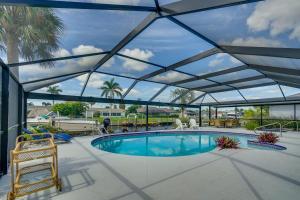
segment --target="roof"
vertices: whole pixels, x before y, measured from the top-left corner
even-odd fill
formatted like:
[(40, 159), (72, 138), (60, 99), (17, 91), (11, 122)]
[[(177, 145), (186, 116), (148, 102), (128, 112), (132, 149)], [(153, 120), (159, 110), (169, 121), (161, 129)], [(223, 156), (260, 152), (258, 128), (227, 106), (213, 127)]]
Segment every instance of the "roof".
[[(148, 107), (148, 111), (150, 114), (159, 113), (171, 114), (172, 113), (176, 113), (178, 112), (172, 109), (166, 108), (150, 107)], [(140, 107), (142, 108), (138, 108), (137, 111), (139, 113), (144, 113), (146, 112), (146, 108), (144, 107)]]
[(44, 107), (35, 107), (33, 108), (32, 108), (28, 110), (29, 112), (27, 116), (29, 117), (27, 118), (33, 118), (44, 115), (47, 115), (50, 111), (48, 108)]
[[(10, 6), (14, 7), (23, 6), (35, 8), (39, 7), (43, 10), (53, 8), (53, 14), (61, 20), (65, 28), (61, 30), (62, 34), (58, 35), (59, 40), (58, 47), (47, 56), (33, 55), (29, 61), (20, 56), (17, 63), (8, 63), (7, 54), (1, 51), (0, 55), (4, 63), (13, 71), (27, 93), (46, 93), (46, 87), (57, 84), (62, 90), (61, 95), (84, 97), (103, 98), (101, 87), (105, 81), (113, 79), (122, 87), (122, 96), (116, 99), (176, 104), (181, 104), (180, 96), (175, 97), (171, 93), (176, 89), (182, 89), (186, 91), (181, 96), (186, 96), (191, 90), (194, 94), (185, 105), (218, 105), (234, 103), (239, 104), (243, 103), (300, 100), (300, 97), (288, 98), (299, 92), (300, 84), (300, 36), (297, 31), (300, 26), (298, 22), (300, 6), (299, 0), (280, 1), (242, 0), (222, 0), (218, 1), (202, 0), (197, 1), (191, 0), (174, 1), (157, 0), (125, 2), (118, 4), (111, 0), (100, 3), (93, 1), (52, 1), (20, 0), (16, 1), (2, 0), (0, 6)], [(276, 12), (282, 9), (290, 12)], [(6, 48), (5, 43), (0, 41), (1, 45)], [(291, 26), (282, 26), (282, 22)], [(45, 67), (49, 62), (52, 67)]]

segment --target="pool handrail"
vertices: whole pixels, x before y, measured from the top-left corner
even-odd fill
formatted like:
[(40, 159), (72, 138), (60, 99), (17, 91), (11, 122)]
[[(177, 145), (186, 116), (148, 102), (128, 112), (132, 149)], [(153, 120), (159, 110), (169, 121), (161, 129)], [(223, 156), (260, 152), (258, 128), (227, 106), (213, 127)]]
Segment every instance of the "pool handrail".
[(258, 135), (259, 133), (256, 132), (257, 130), (261, 128), (266, 127), (277, 124), (279, 124), (280, 128), (280, 136), (282, 136), (282, 124), (279, 122), (274, 122), (276, 123), (272, 123), (257, 127), (254, 129), (254, 133)]
[(299, 132), (299, 122), (294, 120), (295, 121), (290, 121), (283, 125), (282, 124), (282, 129), (285, 125), (286, 126), (292, 123), (296, 123), (296, 131)]

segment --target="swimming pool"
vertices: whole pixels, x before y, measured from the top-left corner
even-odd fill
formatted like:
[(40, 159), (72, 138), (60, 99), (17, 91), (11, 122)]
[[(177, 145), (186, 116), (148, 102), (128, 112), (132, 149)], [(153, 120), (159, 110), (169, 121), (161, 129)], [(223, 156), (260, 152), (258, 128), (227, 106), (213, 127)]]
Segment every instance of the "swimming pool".
[(215, 139), (222, 135), (226, 135), (235, 139), (239, 141), (240, 145), (239, 146), (243, 148), (248, 147), (247, 141), (256, 137), (252, 135), (238, 134), (207, 132), (155, 132), (149, 133), (143, 133), (127, 134), (108, 136), (101, 137), (92, 141), (92, 145), (97, 148), (104, 151), (121, 154), (140, 156), (149, 156), (166, 157), (183, 156), (196, 154), (203, 153), (211, 151), (216, 148)]

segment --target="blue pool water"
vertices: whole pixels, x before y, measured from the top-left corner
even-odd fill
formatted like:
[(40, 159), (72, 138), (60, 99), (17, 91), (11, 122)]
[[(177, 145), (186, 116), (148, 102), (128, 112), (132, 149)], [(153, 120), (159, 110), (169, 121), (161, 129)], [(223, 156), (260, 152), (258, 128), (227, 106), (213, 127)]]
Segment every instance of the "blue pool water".
[[(192, 133), (151, 133), (143, 134), (143, 133), (131, 135), (123, 135), (106, 137), (97, 139), (92, 142), (93, 146), (101, 150), (113, 153), (141, 156), (152, 156), (163, 157), (182, 156), (191, 155), (195, 154), (208, 152), (216, 148), (215, 139), (220, 136), (227, 134), (221, 133)], [(253, 139), (253, 136), (238, 135), (228, 134), (228, 136), (234, 138), (240, 142), (240, 147), (248, 147), (247, 142), (248, 139)]]

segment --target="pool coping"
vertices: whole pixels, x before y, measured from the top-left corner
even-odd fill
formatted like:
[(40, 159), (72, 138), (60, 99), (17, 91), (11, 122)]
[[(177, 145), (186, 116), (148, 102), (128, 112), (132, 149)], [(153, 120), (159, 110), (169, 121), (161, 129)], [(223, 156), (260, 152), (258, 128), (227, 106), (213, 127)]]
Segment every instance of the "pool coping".
[[(108, 134), (98, 135), (100, 136), (96, 138), (91, 141), (91, 145), (94, 146), (94, 142), (98, 141), (96, 140), (107, 138), (121, 136), (139, 135), (142, 134), (151, 134), (170, 133), (182, 133), (180, 134), (189, 133), (196, 133), (200, 132), (202, 133), (204, 132), (208, 134), (218, 134), (223, 133), (229, 135), (235, 135), (251, 137), (257, 138), (257, 134), (247, 133), (232, 132), (220, 131), (214, 131), (208, 130), (210, 131), (200, 130), (155, 130), (153, 131), (142, 131), (136, 132), (120, 133)], [(248, 144), (253, 145), (270, 148), (271, 149), (282, 150), (286, 150), (286, 147), (276, 144), (267, 143), (263, 143), (253, 140), (248, 139), (247, 142)]]
[(180, 134), (189, 133), (199, 132), (203, 133), (204, 132), (210, 134), (220, 134), (224, 133), (224, 134), (245, 136), (252, 137), (257, 137), (257, 135), (256, 134), (246, 133), (224, 132), (226, 131), (213, 131), (195, 130), (157, 130), (155, 131), (144, 131), (134, 132), (122, 133), (106, 134), (100, 135), (96, 138), (91, 141), (91, 145), (93, 146), (94, 142), (100, 139), (108, 138), (112, 137), (125, 136), (137, 135), (142, 134), (152, 134), (157, 133), (155, 134), (166, 133), (182, 133)]

